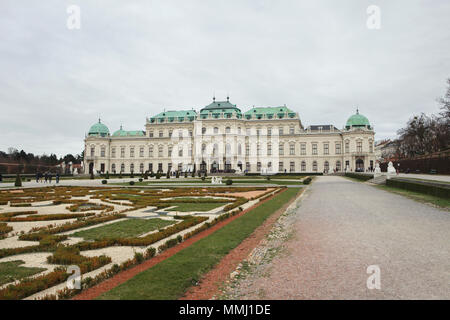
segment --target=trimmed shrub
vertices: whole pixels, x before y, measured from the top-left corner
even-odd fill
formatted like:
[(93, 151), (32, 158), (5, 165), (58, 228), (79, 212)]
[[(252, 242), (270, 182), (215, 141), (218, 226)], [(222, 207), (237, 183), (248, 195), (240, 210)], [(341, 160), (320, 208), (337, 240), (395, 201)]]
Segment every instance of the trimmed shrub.
[(373, 174), (357, 173), (351, 173), (347, 172), (346, 174), (345, 172), (345, 176), (356, 179), (364, 181), (366, 181), (374, 178), (374, 176)]
[(450, 198), (450, 185), (447, 187), (430, 182), (408, 181), (396, 179), (386, 179), (386, 185), (392, 187), (398, 188), (410, 191), (426, 194), (446, 199)]
[(108, 181), (106, 180), (102, 180), (102, 184), (107, 184)]
[(226, 181), (226, 185), (232, 185), (233, 181), (231, 179), (227, 179)]
[(156, 174), (155, 178), (158, 179), (160, 179), (161, 175), (159, 171), (156, 173)]
[(141, 178), (139, 178), (139, 182), (143, 182), (143, 179)]
[(105, 179), (109, 179), (109, 171), (107, 171), (105, 175)]
[(134, 181), (130, 181), (129, 184), (130, 185), (134, 185), (136, 183)]
[(309, 177), (307, 177), (307, 178), (303, 180), (303, 184), (307, 185), (311, 183), (312, 179)]
[(179, 171), (176, 171), (176, 178), (179, 178), (180, 176), (180, 175)]
[(22, 181), (20, 176), (19, 173), (17, 173), (15, 183), (15, 187), (22, 187)]

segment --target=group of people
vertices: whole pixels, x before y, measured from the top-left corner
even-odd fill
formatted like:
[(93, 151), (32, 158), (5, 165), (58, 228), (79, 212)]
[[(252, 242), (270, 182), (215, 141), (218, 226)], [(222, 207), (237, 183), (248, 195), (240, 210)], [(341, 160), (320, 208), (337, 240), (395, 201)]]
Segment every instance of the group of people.
[[(50, 183), (52, 182), (53, 174), (50, 172), (45, 172), (43, 175), (41, 172), (37, 172), (36, 175), (36, 182), (39, 183), (39, 182), (44, 183)], [(55, 178), (56, 183), (59, 183), (60, 176), (59, 173), (56, 173)]]

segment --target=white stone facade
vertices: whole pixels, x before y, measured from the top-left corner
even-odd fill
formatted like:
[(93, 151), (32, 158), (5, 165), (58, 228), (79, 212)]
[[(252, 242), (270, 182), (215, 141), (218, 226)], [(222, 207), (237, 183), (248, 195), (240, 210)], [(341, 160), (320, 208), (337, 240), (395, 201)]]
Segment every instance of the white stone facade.
[(164, 117), (162, 112), (157, 118), (146, 119), (145, 131), (118, 131), (112, 135), (108, 133), (102, 134), (89, 133), (85, 139), (85, 169), (94, 172), (124, 173), (156, 172), (179, 171), (205, 170), (209, 173), (217, 171), (222, 172), (247, 171), (251, 173), (266, 173), (289, 172), (302, 173), (344, 171), (347, 167), (351, 171), (366, 171), (375, 168), (374, 131), (370, 125), (348, 125), (340, 131), (332, 125), (314, 126), (304, 128), (297, 113), (288, 112), (271, 115), (261, 113), (262, 115), (234, 112), (227, 115), (209, 112), (205, 107), (201, 113), (190, 112), (196, 114), (194, 118), (179, 120), (175, 117)]

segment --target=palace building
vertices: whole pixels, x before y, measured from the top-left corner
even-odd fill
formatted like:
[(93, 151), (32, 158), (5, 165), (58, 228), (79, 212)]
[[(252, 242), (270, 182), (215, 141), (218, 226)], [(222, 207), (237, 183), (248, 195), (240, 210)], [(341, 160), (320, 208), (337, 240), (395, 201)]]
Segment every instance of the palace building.
[(309, 173), (313, 172), (356, 171), (367, 171), (375, 166), (374, 139), (374, 129), (366, 117), (360, 114), (357, 109), (341, 130), (330, 124), (304, 127), (298, 114), (286, 106), (274, 107), (254, 107), (244, 112), (229, 101), (216, 101), (214, 97), (213, 102), (199, 110), (165, 111), (146, 119), (145, 130), (127, 131), (123, 127), (111, 134), (107, 126), (100, 121), (91, 127), (85, 138), (84, 163), (89, 172), (100, 173), (127, 173), (181, 171), (233, 172), (244, 172), (270, 174), (281, 172)]

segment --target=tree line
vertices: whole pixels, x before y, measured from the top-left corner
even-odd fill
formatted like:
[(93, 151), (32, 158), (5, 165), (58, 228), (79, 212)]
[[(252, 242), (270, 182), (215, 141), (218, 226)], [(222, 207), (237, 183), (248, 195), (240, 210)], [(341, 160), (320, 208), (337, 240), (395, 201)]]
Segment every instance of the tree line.
[(442, 98), (438, 99), (440, 105), (440, 112), (429, 116), (423, 113), (412, 117), (407, 123), (405, 127), (397, 131), (399, 137), (394, 141), (396, 148), (396, 153), (399, 158), (412, 158), (437, 152), (446, 150), (450, 148), (450, 77), (447, 81), (448, 85), (446, 93)]
[(34, 173), (38, 171), (52, 171), (55, 167), (57, 165), (63, 162), (67, 164), (70, 162), (77, 165), (83, 161), (84, 152), (76, 155), (69, 154), (58, 158), (55, 154), (45, 155), (47, 154), (40, 155), (36, 155), (32, 153), (28, 153), (23, 150), (19, 151), (11, 146), (6, 152), (0, 150), (0, 173)]

